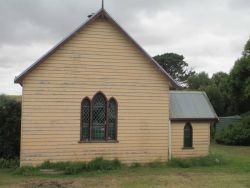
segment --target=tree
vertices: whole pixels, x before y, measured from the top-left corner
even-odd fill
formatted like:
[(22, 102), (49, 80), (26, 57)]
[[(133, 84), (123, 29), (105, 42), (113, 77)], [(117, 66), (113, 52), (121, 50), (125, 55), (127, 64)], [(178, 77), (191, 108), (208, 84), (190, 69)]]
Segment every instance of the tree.
[(189, 77), (187, 81), (188, 87), (189, 89), (196, 90), (200, 90), (200, 89), (205, 87), (211, 84), (211, 81), (207, 73), (203, 72), (199, 72), (201, 73), (196, 73)]
[(195, 73), (195, 72), (188, 68), (188, 64), (184, 61), (184, 57), (183, 55), (179, 55), (175, 53), (165, 53), (165, 54), (154, 56), (156, 57), (153, 57), (165, 71), (169, 73), (172, 77), (174, 79), (179, 83), (182, 85), (184, 85), (187, 83), (187, 79)]
[(0, 158), (4, 158), (9, 159), (19, 157), (20, 145), (20, 138), (21, 118), (21, 103), (15, 99), (9, 97), (4, 95), (0, 95)]
[(250, 57), (243, 57), (236, 61), (234, 66), (230, 73), (230, 80), (232, 95), (233, 102), (235, 107), (235, 110), (240, 113), (244, 113), (245, 112), (250, 111), (250, 63)]
[(224, 82), (226, 82), (226, 76), (224, 73), (220, 73), (214, 74), (212, 78), (210, 79), (207, 73), (203, 72), (199, 73), (197, 73), (193, 75), (188, 78), (188, 89), (190, 90), (194, 90), (205, 91), (209, 99), (215, 110), (218, 115), (224, 115), (225, 113), (225, 108), (226, 104), (224, 96), (222, 92), (221, 93), (221, 88), (224, 88)]
[(221, 109), (221, 115), (229, 115), (233, 114), (232, 102), (231, 98), (230, 83), (230, 78), (228, 74), (223, 72), (218, 72), (214, 74), (213, 75), (211, 79), (213, 83), (218, 89), (222, 98), (221, 100), (223, 101), (223, 109)]
[(225, 101), (222, 94), (219, 89), (215, 84), (211, 84), (200, 88), (200, 90), (205, 91), (211, 103), (214, 108), (214, 109), (219, 116), (224, 115), (225, 103)]
[(230, 85), (232, 98), (234, 106), (236, 112), (240, 113), (244, 113), (245, 112), (250, 111), (250, 60), (250, 39), (249, 39), (246, 44), (243, 52), (243, 56), (235, 62), (235, 63), (230, 73)]
[(229, 75), (226, 73), (222, 72), (218, 72), (213, 74), (211, 80), (212, 78), (212, 80), (218, 87), (222, 88), (222, 90), (226, 89), (227, 91), (229, 86), (228, 80), (229, 82)]
[(243, 53), (243, 56), (247, 57), (245, 56), (250, 56), (250, 38), (245, 45), (244, 49), (242, 55)]

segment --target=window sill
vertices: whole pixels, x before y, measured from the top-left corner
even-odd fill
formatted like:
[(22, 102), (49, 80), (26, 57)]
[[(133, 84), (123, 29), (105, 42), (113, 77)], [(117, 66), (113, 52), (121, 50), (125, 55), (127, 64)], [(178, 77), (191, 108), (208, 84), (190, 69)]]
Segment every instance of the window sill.
[(107, 140), (109, 141), (101, 140), (89, 140), (91, 141), (87, 140), (86, 141), (84, 140), (82, 141), (78, 141), (78, 143), (119, 143), (119, 141), (115, 140)]
[(182, 149), (186, 150), (187, 148), (187, 150), (190, 149), (194, 149), (194, 147), (183, 147)]

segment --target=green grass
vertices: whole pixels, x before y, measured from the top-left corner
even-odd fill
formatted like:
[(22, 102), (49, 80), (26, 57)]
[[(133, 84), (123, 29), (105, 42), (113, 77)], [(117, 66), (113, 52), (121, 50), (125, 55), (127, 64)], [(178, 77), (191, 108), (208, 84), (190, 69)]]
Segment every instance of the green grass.
[[(176, 165), (163, 164), (155, 162), (145, 165), (141, 165), (135, 164), (130, 167), (124, 167), (113, 170), (98, 170), (86, 171), (73, 175), (47, 175), (37, 174), (32, 171), (35, 169), (30, 169), (33, 173), (23, 175), (17, 174), (11, 169), (0, 169), (0, 187), (120, 187), (124, 188), (131, 187), (175, 187), (179, 188), (186, 187), (184, 188), (209, 187), (213, 188), (220, 187), (250, 187), (250, 147), (212, 145), (211, 148), (212, 158), (208, 158), (209, 162), (204, 164), (204, 158), (198, 158), (198, 160), (190, 159), (187, 160), (189, 165), (188, 168), (183, 168)], [(222, 161), (228, 161), (224, 164), (218, 165), (211, 165), (210, 162), (223, 155)]]
[(225, 159), (224, 155), (212, 153), (211, 152), (208, 156), (198, 157), (194, 157), (186, 158), (182, 159), (174, 158), (168, 163), (168, 166), (173, 167), (185, 168), (200, 167), (204, 167), (219, 166), (224, 165), (228, 163), (229, 163), (229, 161)]
[(50, 174), (52, 169), (52, 173), (58, 173), (68, 175), (76, 174), (86, 172), (95, 171), (108, 171), (113, 170), (120, 169), (125, 166), (118, 159), (110, 160), (105, 160), (101, 157), (98, 157), (87, 163), (85, 162), (54, 162), (46, 161), (40, 165), (36, 167), (25, 166), (18, 168), (15, 170), (15, 174), (22, 175), (30, 175), (28, 176), (37, 175), (42, 175), (45, 173), (41, 171), (44, 170), (50, 170)]

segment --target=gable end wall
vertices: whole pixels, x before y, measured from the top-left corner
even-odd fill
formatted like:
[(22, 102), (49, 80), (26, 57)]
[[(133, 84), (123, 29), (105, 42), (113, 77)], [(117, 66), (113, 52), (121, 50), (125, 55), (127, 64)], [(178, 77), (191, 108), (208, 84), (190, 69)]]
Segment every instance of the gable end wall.
[[(88, 161), (96, 157), (101, 156), (107, 159), (117, 158), (126, 163), (138, 162), (142, 163), (157, 160), (167, 160), (168, 156), (168, 134), (169, 108), (169, 84), (161, 72), (157, 70), (153, 64), (113, 25), (106, 20), (99, 19), (86, 27), (60, 48), (46, 60), (24, 78), (23, 85), (22, 118), (21, 143), (21, 165), (36, 165), (41, 163), (46, 160), (57, 161)], [(97, 91), (101, 91), (109, 98), (113, 96), (118, 100), (118, 143), (78, 143), (80, 135), (80, 108), (81, 100), (86, 96), (91, 98)]]

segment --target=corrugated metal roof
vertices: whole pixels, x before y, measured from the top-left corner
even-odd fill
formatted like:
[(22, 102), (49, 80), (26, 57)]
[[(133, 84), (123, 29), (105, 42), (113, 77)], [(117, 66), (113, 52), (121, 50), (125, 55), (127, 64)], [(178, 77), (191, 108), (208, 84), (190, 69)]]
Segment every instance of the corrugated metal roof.
[(197, 119), (213, 119), (217, 121), (218, 117), (213, 108), (205, 92), (193, 91), (170, 91), (170, 119), (172, 120)]
[(222, 129), (226, 128), (230, 125), (235, 124), (241, 121), (242, 117), (241, 119), (241, 116), (237, 115), (234, 116), (220, 117), (219, 116), (219, 120), (216, 124), (216, 133), (220, 132)]

